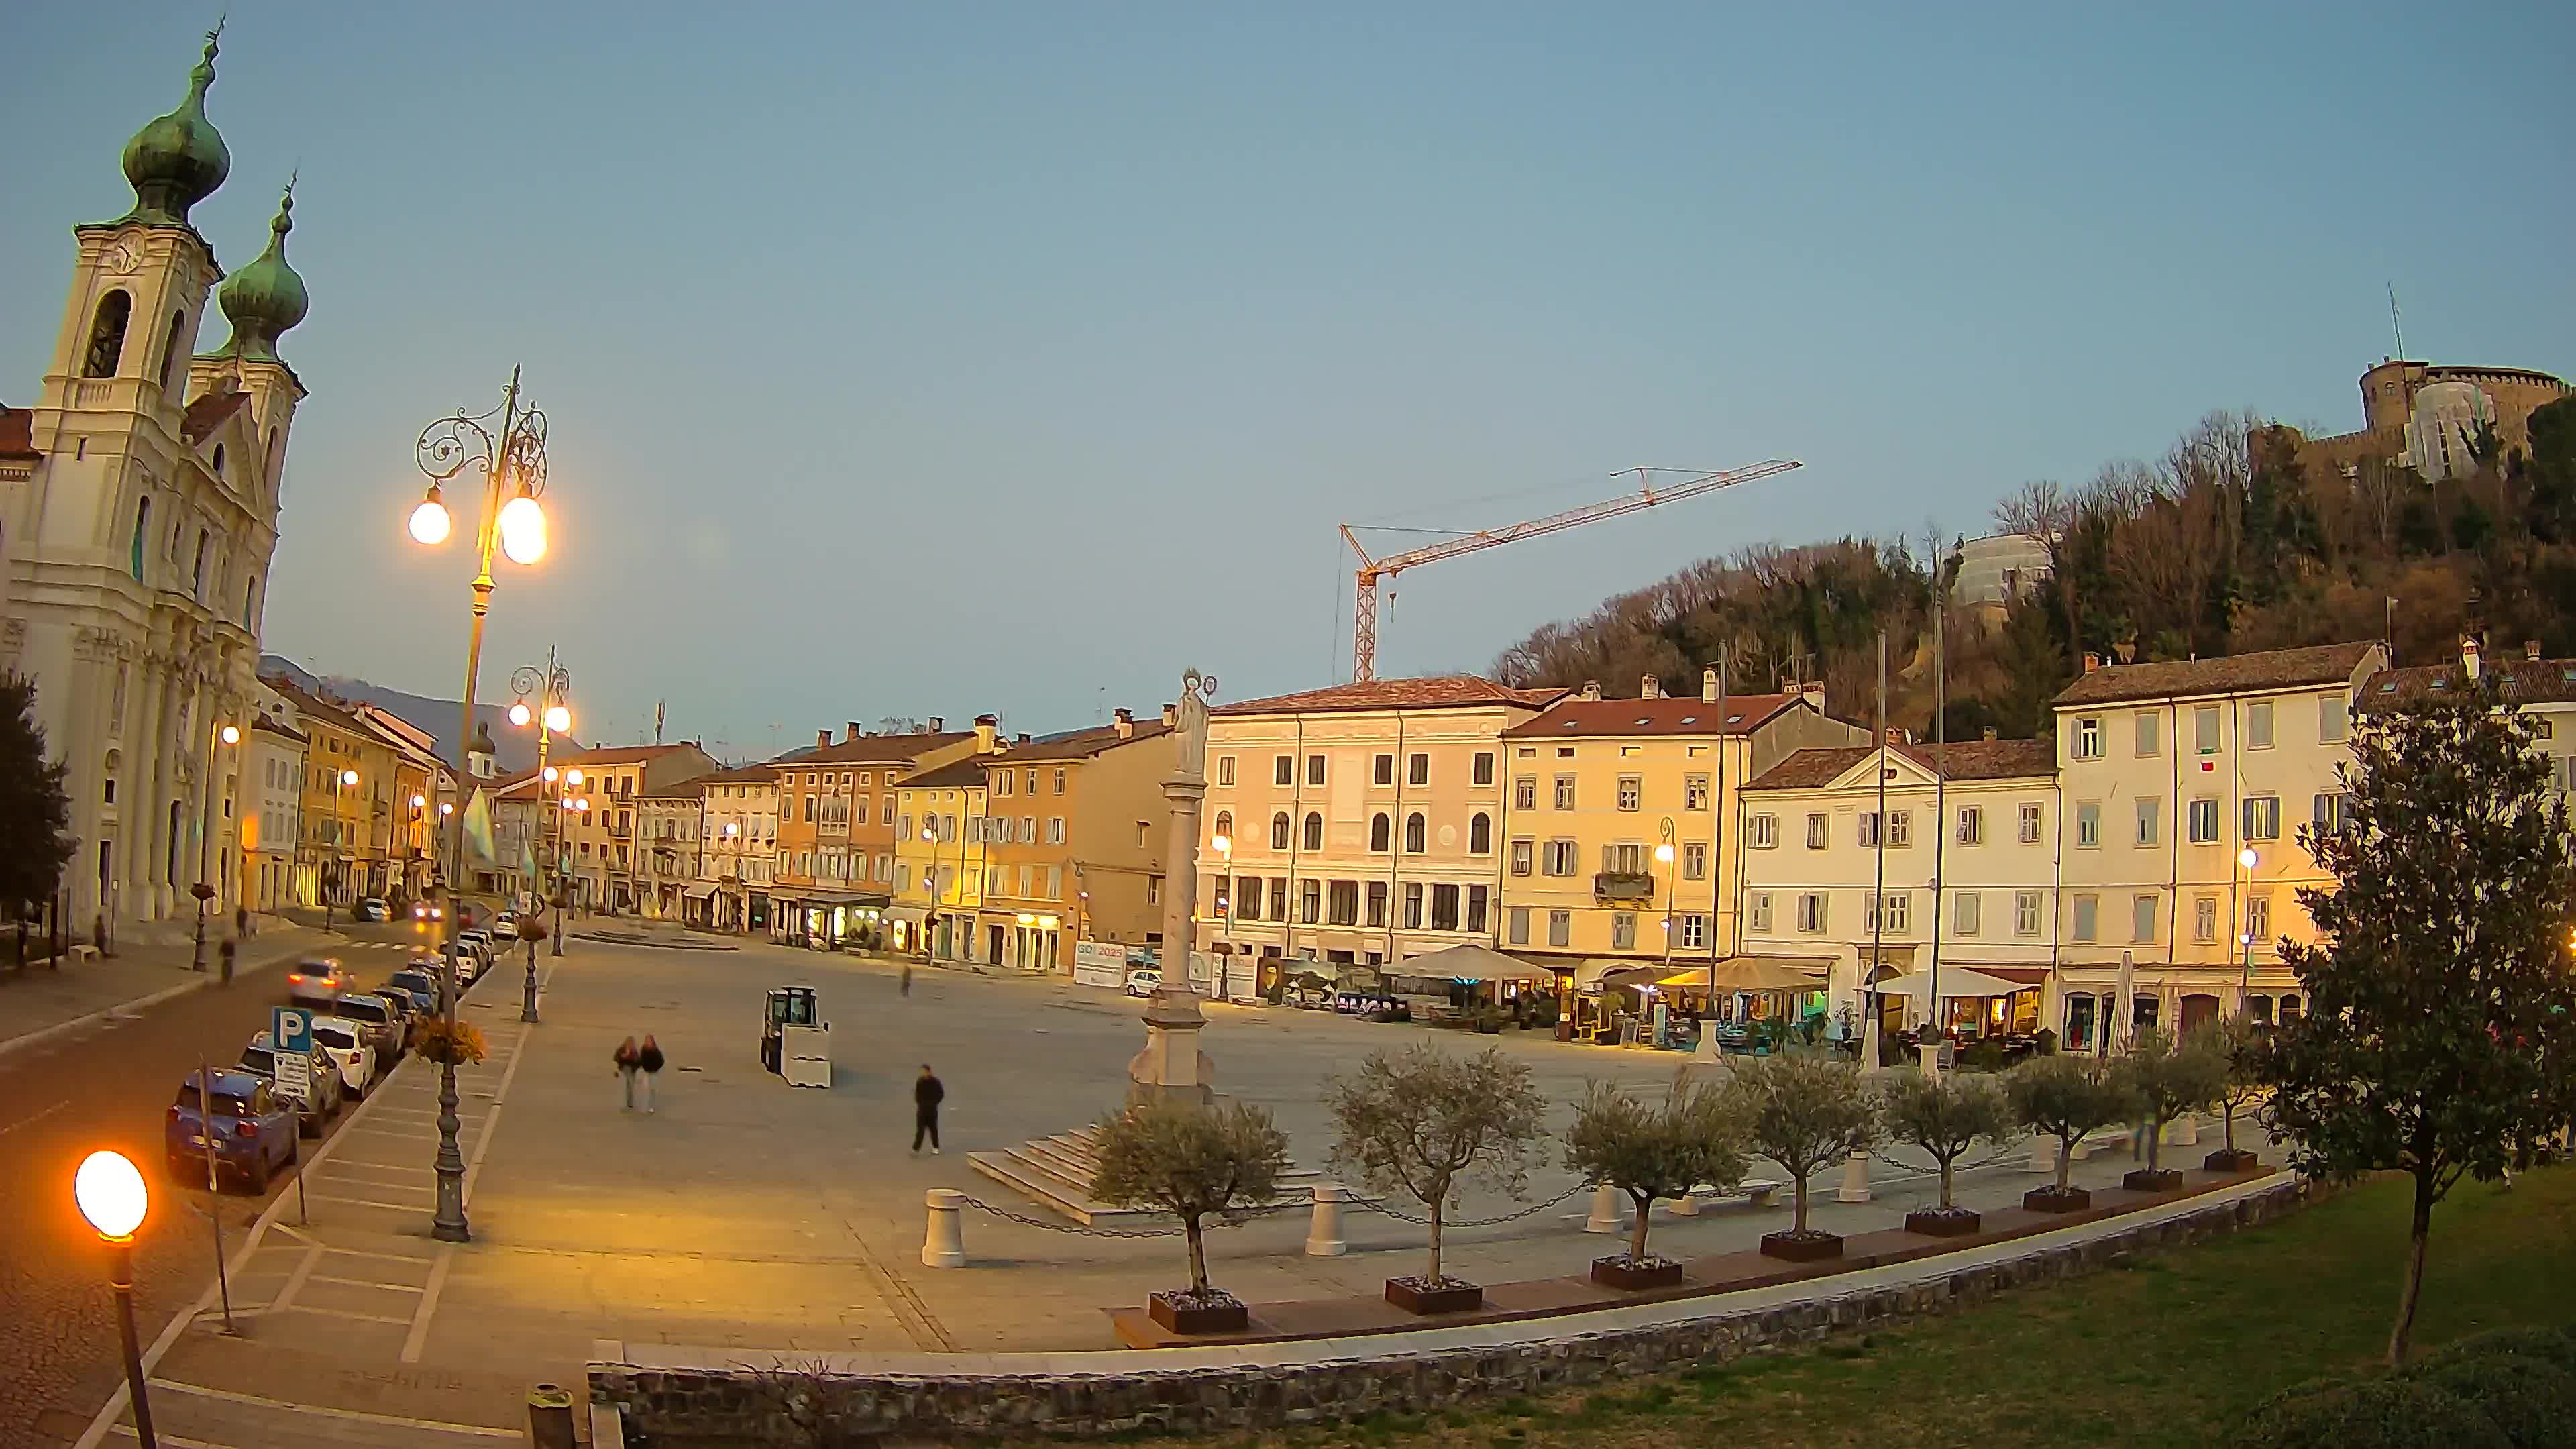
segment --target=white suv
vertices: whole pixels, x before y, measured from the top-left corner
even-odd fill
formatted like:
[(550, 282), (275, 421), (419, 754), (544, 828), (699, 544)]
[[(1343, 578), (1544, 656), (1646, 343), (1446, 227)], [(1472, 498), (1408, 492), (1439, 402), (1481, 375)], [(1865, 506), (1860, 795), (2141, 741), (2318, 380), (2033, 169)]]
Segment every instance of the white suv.
[(369, 1027), (365, 1024), (336, 1017), (317, 1016), (312, 1019), (311, 1034), (316, 1049), (326, 1054), (338, 1067), (346, 1096), (351, 1099), (363, 1099), (375, 1080), (373, 1048), (368, 1038)]

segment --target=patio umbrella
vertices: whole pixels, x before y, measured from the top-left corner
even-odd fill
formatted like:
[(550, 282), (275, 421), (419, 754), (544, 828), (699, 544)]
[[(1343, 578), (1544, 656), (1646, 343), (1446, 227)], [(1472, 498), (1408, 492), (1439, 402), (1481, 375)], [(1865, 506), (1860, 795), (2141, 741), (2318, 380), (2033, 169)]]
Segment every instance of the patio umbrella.
[(1404, 976), (1440, 977), (1473, 982), (1504, 981), (1551, 981), (1555, 974), (1550, 970), (1474, 943), (1462, 943), (1441, 950), (1404, 959), (1395, 969)]
[[(2008, 996), (2031, 988), (2019, 983), (1960, 966), (1952, 966), (1940, 972), (1939, 995), (1945, 999)], [(1876, 989), (1882, 993), (1926, 998), (1933, 990), (1928, 973), (1917, 972), (1878, 983)]]
[(2112, 1021), (2105, 1026), (2104, 1039), (2116, 1051), (2125, 1052), (2129, 1044), (2133, 1019), (2134, 965), (2131, 953), (2123, 950), (2115, 980), (2115, 998)]
[[(1714, 974), (1716, 990), (1757, 993), (1803, 992), (1821, 989), (1829, 962), (1799, 958), (1756, 956), (1734, 956), (1718, 961)], [(1682, 969), (1661, 977), (1659, 984), (1663, 987), (1689, 989), (1708, 987), (1712, 974), (1706, 966)]]

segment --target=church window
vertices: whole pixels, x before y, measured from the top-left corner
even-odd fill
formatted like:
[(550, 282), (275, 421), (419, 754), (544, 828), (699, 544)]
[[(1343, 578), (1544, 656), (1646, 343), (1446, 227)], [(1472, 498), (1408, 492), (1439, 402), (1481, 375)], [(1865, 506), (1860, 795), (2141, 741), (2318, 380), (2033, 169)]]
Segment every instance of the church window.
[(101, 300), (96, 315), (84, 367), (84, 376), (91, 378), (108, 378), (114, 376), (120, 363), (132, 306), (130, 294), (121, 289), (109, 291)]
[(145, 541), (148, 536), (151, 502), (150, 496), (139, 499), (131, 546), (130, 569), (135, 579), (142, 580), (145, 576), (144, 562), (145, 552)]
[(192, 570), (192, 596), (202, 602), (205, 594), (207, 560), (211, 542), (210, 531), (201, 528), (196, 545)]
[(255, 573), (246, 581), (242, 622), (245, 628), (256, 632), (256, 604), (258, 581)]
[(211, 470), (219, 480), (224, 476), (225, 450), (223, 445), (218, 443), (212, 451)]
[(186, 323), (184, 310), (173, 314), (165, 343), (160, 369), (160, 384), (165, 393), (174, 388), (176, 365), (181, 354), (181, 345)]

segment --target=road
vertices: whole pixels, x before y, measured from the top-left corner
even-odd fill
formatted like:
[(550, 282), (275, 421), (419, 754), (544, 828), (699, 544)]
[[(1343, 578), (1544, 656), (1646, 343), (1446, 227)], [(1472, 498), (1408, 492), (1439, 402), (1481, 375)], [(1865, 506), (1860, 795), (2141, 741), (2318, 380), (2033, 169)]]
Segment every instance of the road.
[[(172, 1182), (163, 1149), (163, 1121), (182, 1077), (199, 1064), (228, 1065), (285, 997), (282, 968), (245, 975), (228, 988), (189, 992), (132, 1017), (0, 1058), (0, 1215), (0, 1449), (70, 1444), (123, 1375), (105, 1251), (75, 1209), (68, 1189), (79, 1159), (102, 1146), (120, 1149), (136, 1162), (152, 1188), (152, 1208), (135, 1249), (138, 1330), (147, 1344), (172, 1315), (189, 1308), (215, 1279), (216, 1250), (207, 1213), (211, 1203), (229, 1250), (268, 1201), (234, 1185), (212, 1200), (202, 1181)], [(403, 963), (420, 934), (407, 924), (351, 927), (349, 947), (335, 950), (362, 984), (377, 984)], [(269, 1195), (294, 1192), (292, 1174), (280, 1176)]]

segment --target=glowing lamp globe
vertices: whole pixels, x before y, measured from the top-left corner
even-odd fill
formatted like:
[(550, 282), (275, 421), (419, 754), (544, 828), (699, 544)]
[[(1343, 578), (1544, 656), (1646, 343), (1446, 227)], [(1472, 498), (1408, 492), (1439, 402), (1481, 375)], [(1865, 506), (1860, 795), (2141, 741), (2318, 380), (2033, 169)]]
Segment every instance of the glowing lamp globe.
[(355, 787), (359, 782), (359, 775), (353, 770), (343, 771), (342, 782), (345, 786)]
[(2258, 861), (2257, 853), (2250, 846), (2240, 852), (2238, 859), (2241, 866), (2246, 870), (2250, 871), (2256, 868)]
[(571, 717), (567, 707), (556, 705), (548, 708), (545, 714), (545, 722), (548, 729), (558, 733), (568, 732), (571, 722)]
[(1222, 854), (1230, 854), (1232, 842), (1230, 836), (1219, 834), (1212, 837), (1211, 844), (1213, 849)]
[(241, 736), (239, 728), (235, 725), (227, 724), (222, 727), (219, 738), (227, 746), (238, 744)]
[(577, 787), (583, 782), (584, 778), (583, 772), (577, 768), (572, 768), (567, 771), (565, 778), (570, 785)]
[(509, 723), (515, 727), (525, 727), (532, 717), (531, 711), (524, 702), (516, 702), (510, 708), (507, 715)]
[(432, 495), (417, 506), (409, 517), (408, 530), (414, 541), (427, 546), (442, 544), (449, 536), (452, 526), (450, 514), (432, 490)]
[(90, 1154), (76, 1170), (74, 1193), (79, 1212), (102, 1237), (112, 1240), (129, 1239), (147, 1215), (148, 1195), (146, 1184), (132, 1161), (116, 1151), (103, 1150)]
[(524, 565), (537, 563), (547, 552), (547, 523), (541, 506), (533, 496), (523, 493), (503, 506), (497, 520), (503, 551), (514, 562)]
[(560, 773), (554, 766), (547, 766), (543, 772), (543, 778), (550, 783), (556, 780)]

